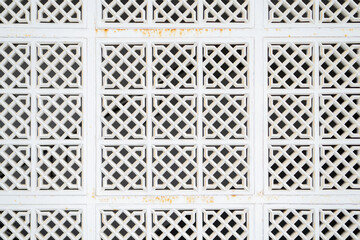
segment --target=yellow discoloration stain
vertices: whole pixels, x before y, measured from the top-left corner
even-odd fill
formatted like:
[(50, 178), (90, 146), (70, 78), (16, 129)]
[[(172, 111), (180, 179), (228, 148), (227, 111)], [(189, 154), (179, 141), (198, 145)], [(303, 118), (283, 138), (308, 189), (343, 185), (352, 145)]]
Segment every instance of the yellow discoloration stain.
[(262, 197), (264, 195), (262, 191), (261, 191), (256, 194), (256, 195), (260, 197)]
[(92, 190), (91, 197), (95, 199), (95, 189), (93, 188)]
[(187, 198), (186, 196), (186, 202), (189, 203), (194, 203), (195, 202), (197, 198), (192, 196), (188, 196)]
[(277, 196), (267, 196), (266, 199), (270, 201), (273, 200), (277, 200), (280, 198)]
[(214, 203), (214, 197), (209, 196), (211, 197), (207, 196), (203, 196), (201, 199), (203, 203)]
[(177, 197), (160, 196), (158, 197), (143, 197), (143, 200), (141, 200), (145, 203), (171, 203), (169, 204), (173, 203), (173, 202)]
[(346, 34), (343, 36), (348, 37), (348, 35)]
[(215, 32), (222, 33), (226, 31), (230, 32), (232, 30), (228, 29), (211, 29), (213, 30), (205, 29), (136, 29), (133, 31), (141, 33), (143, 36), (148, 37), (180, 37), (186, 35), (190, 36), (199, 35), (205, 32)]

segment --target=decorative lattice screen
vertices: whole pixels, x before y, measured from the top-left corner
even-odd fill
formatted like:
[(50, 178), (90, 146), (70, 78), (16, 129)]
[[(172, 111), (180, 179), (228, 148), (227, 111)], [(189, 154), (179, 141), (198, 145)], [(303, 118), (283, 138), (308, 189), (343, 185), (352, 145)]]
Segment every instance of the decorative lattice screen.
[(246, 240), (360, 240), (360, 0), (32, 0), (0, 0), (0, 240), (118, 240), (123, 239)]

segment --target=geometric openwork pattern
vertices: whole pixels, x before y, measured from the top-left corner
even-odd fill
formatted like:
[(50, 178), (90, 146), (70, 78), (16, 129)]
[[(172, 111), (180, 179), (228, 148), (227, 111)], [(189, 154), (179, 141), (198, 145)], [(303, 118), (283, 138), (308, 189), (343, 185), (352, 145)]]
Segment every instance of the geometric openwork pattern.
[(36, 210), (36, 240), (48, 239), (61, 240), (65, 239), (72, 240), (83, 240), (83, 229), (82, 210), (69, 210), (58, 209), (54, 210)]
[(173, 43), (169, 44), (153, 44), (153, 58), (152, 62), (153, 78), (155, 88), (166, 89), (173, 88), (171, 89), (184, 88), (195, 88), (197, 81), (197, 70), (196, 53), (197, 48), (195, 44), (184, 44)]
[(319, 62), (320, 70), (320, 86), (323, 88), (334, 88), (338, 89), (351, 88), (360, 88), (360, 44), (354, 44), (339, 42), (340, 43), (328, 44), (324, 43), (320, 45), (320, 64)]
[(314, 209), (269, 209), (269, 227), (268, 232), (270, 240), (296, 239), (309, 240), (315, 240), (314, 221)]
[(360, 210), (344, 209), (320, 209), (320, 240), (335, 239), (360, 239)]
[(82, 177), (83, 167), (81, 154), (81, 146), (73, 146), (57, 145), (49, 146), (41, 145), (43, 146), (38, 146), (37, 153), (38, 158), (36, 170), (37, 172), (37, 188), (40, 190), (54, 190), (58, 191), (63, 190), (82, 190), (82, 183), (83, 175)]
[(320, 96), (320, 114), (319, 112), (320, 120), (320, 137), (324, 139), (360, 139), (360, 95), (344, 94), (324, 94)]
[(268, 44), (268, 63), (267, 67), (268, 71), (268, 86), (271, 88), (289, 89), (306, 88), (311, 88), (313, 85), (314, 71), (314, 67), (313, 44), (305, 44), (286, 43), (282, 44)]
[(31, 165), (30, 158), (30, 146), (14, 145), (0, 145), (0, 190), (10, 191), (11, 190), (30, 190), (30, 169)]
[(130, 0), (126, 1), (116, 0), (101, 0), (101, 13), (102, 21), (106, 23), (144, 23), (147, 21), (146, 14), (147, 1), (151, 0)]
[[(360, 190), (360, 178), (359, 145), (356, 141), (360, 139), (360, 45), (358, 41), (348, 40), (338, 40), (308, 39), (302, 42), (298, 39), (291, 41), (270, 39), (267, 43), (267, 77), (268, 121), (266, 129), (268, 133), (267, 147), (268, 157), (266, 169), (267, 173), (265, 186), (273, 194), (301, 194), (308, 190), (309, 194), (317, 194), (346, 195)], [(321, 4), (335, 4), (352, 5), (355, 1), (331, 1), (321, 1)], [(349, 11), (350, 8), (343, 9), (331, 7), (331, 11)], [(318, 2), (314, 1), (314, 9), (318, 9)]]
[(82, 116), (82, 97), (78, 95), (73, 95), (57, 94), (55, 95), (41, 95), (37, 96), (38, 108), (37, 116), (36, 117), (38, 125), (38, 136), (42, 139), (82, 139)]
[(249, 112), (249, 101), (247, 95), (236, 95), (223, 94), (219, 95), (205, 95), (204, 98), (203, 122), (204, 126), (203, 132), (204, 138), (209, 139), (244, 139), (248, 138)]
[(248, 146), (242, 146), (218, 145), (216, 146), (204, 146), (204, 154), (203, 152), (204, 159), (202, 165), (203, 166), (204, 188), (207, 190), (220, 190), (224, 191), (231, 190), (248, 190), (249, 184), (249, 165)]
[(205, 207), (205, 206), (188, 209), (178, 208), (169, 208), (147, 207), (142, 205), (140, 208), (124, 208), (120, 206), (114, 206), (114, 208), (107, 206), (101, 206), (97, 212), (98, 230), (98, 239), (104, 240), (121, 239), (144, 240), (152, 239), (157, 240), (166, 239), (173, 240), (177, 239), (190, 240), (201, 239), (208, 240), (216, 239), (247, 240), (251, 235), (249, 229), (251, 225), (252, 218), (250, 218), (249, 209), (228, 207), (222, 208)]
[(30, 240), (30, 211), (24, 210), (0, 210), (0, 239), (13, 240)]
[(248, 216), (248, 210), (218, 209), (203, 209), (203, 239), (209, 240), (218, 239), (236, 239), (243, 240), (248, 239), (248, 227), (249, 223)]
[(340, 1), (336, 0), (321, 0), (319, 1), (320, 5), (320, 22), (325, 23), (360, 23), (360, 18), (359, 1), (357, 0)]
[(152, 128), (153, 132), (153, 137), (156, 139), (196, 139), (197, 121), (197, 101), (197, 97), (194, 95), (181, 95), (173, 94), (171, 95), (157, 95), (153, 96)]
[(204, 8), (204, 21), (208, 23), (247, 23), (248, 19), (249, 4), (250, 0), (203, 0)]
[(0, 0), (0, 240), (216, 240), (321, 240), (360, 240), (360, 0)]
[(249, 58), (248, 53), (248, 46), (245, 44), (227, 44), (207, 44), (203, 46), (204, 56), (203, 68), (204, 74), (204, 84), (205, 88), (219, 88), (224, 89), (243, 88), (247, 88), (249, 71), (249, 67), (248, 62)]
[(313, 96), (309, 95), (297, 95), (290, 94), (286, 95), (268, 95), (268, 133), (270, 139), (312, 139), (314, 133), (313, 131), (314, 121), (313, 110), (314, 112), (313, 101)]
[(0, 24), (26, 24), (30, 22), (30, 9), (31, 1), (27, 0), (4, 0), (0, 1)]
[(101, 46), (102, 50), (102, 61), (101, 65), (102, 77), (102, 87), (105, 89), (144, 89), (146, 84), (146, 49), (144, 44), (126, 44), (104, 44)]
[(268, 168), (269, 188), (272, 190), (286, 190), (290, 191), (295, 190), (313, 190), (314, 185), (313, 181), (315, 169), (313, 155), (313, 146), (305, 146), (287, 145), (277, 146), (271, 145), (273, 146), (269, 146), (269, 157)]
[(41, 88), (57, 88), (61, 89), (66, 88), (80, 88), (82, 84), (82, 44), (64, 44), (59, 42), (52, 44), (42, 44), (44, 43), (37, 44), (37, 52), (38, 52), (36, 69), (38, 86)]
[(30, 139), (30, 95), (18, 94), (0, 94), (0, 139), (4, 139), (8, 140), (13, 139)]
[(268, 23), (281, 23), (285, 24), (302, 23), (313, 23), (314, 19), (314, 1), (308, 0), (267, 0), (268, 4)]
[(145, 210), (100, 210), (101, 218), (101, 225), (100, 234), (101, 240), (116, 239), (134, 239), (138, 240), (142, 239), (145, 240), (146, 235), (145, 216)]
[(82, 23), (82, 16), (83, 0), (37, 0), (37, 21), (40, 23), (54, 23), (58, 24), (63, 23)]
[[(0, 84), (0, 89), (5, 88), (5, 89), (24, 88), (30, 88), (30, 48), (29, 44), (25, 43), (19, 43), (5, 42), (0, 44), (0, 75), (1, 79)], [(2, 3), (0, 1), (0, 6)]]
[(102, 98), (101, 116), (102, 124), (102, 137), (106, 139), (145, 139), (146, 135), (146, 124), (147, 120), (146, 111), (146, 95), (103, 95)]
[(320, 147), (320, 185), (322, 190), (360, 190), (360, 146), (342, 145), (328, 145)]
[(112, 27), (124, 25), (128, 27), (132, 25), (138, 28), (147, 28), (148, 24), (162, 27), (171, 25), (196, 26), (205, 26), (208, 24), (233, 24), (237, 26), (244, 24), (248, 24), (250, 20), (250, 8), (253, 8), (252, 0), (208, 0), (190, 1), (180, 0), (176, 1), (166, 0), (129, 0), (125, 1), (119, 0), (99, 0), (100, 4), (97, 5), (98, 17), (99, 22)]
[(123, 191), (132, 190), (146, 190), (146, 150), (145, 146), (134, 146), (122, 145), (120, 146), (102, 146), (101, 180), (101, 188), (106, 191), (117, 190)]
[(173, 240), (178, 239), (190, 240), (197, 239), (196, 214), (196, 210), (186, 210), (171, 209), (167, 210), (152, 210), (152, 239), (156, 240), (169, 239)]
[(198, 21), (198, 1), (190, 0), (191, 1), (185, 0), (179, 0), (175, 1), (167, 0), (152, 0), (153, 6), (153, 19), (155, 23), (173, 23), (171, 24), (180, 23), (194, 23)]
[(153, 160), (152, 164), (153, 178), (153, 189), (158, 190), (196, 190), (197, 186), (198, 173), (196, 148), (195, 146), (185, 146), (172, 145), (168, 146), (153, 146)]

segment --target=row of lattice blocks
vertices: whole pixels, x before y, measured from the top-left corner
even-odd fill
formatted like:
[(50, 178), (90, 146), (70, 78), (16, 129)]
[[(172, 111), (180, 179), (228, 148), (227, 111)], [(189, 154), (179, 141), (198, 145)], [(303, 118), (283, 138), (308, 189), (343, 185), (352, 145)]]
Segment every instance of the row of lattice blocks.
[[(246, 24), (250, 22), (252, 17), (250, 12), (255, 6), (255, 1), (247, 0), (213, 0), (191, 1), (180, 0), (175, 2), (167, 0), (96, 0), (98, 16), (101, 23), (124, 23), (128, 24), (134, 23), (143, 24), (147, 23), (184, 24), (204, 23), (211, 24), (218, 23), (229, 24), (229, 23)], [(322, 23), (360, 23), (359, 8), (359, 3), (355, 0), (344, 1), (328, 0), (313, 1), (303, 0), (265, 0), (264, 3), (267, 11), (265, 15), (269, 23), (313, 23), (317, 22)], [(82, 0), (67, 0), (63, 1), (47, 0), (33, 0), (31, 1), (13, 0), (0, 1), (0, 24), (56, 23), (54, 24), (73, 23), (71, 24), (84, 22), (84, 9), (89, 2)], [(36, 9), (32, 13), (32, 8)]]
[(0, 139), (10, 140), (13, 139), (25, 139), (29, 140), (31, 137), (31, 127), (34, 127), (34, 123), (31, 122), (32, 114), (35, 114), (37, 129), (36, 134), (39, 139), (82, 139), (83, 135), (83, 109), (82, 96), (79, 94), (74, 95), (64, 94), (58, 94), (52, 95), (44, 94), (36, 96), (36, 113), (32, 110), (31, 98), (30, 94), (0, 94)]
[[(18, 24), (41, 23), (53, 23), (57, 24), (68, 23), (79, 23), (83, 22), (83, 2), (86, 2), (86, 0), (66, 0), (62, 1), (50, 0), (4, 0), (0, 2), (0, 24)], [(35, 10), (34, 12), (31, 10)]]
[[(203, 139), (249, 139), (249, 100), (247, 95), (204, 95), (202, 99), (203, 103), (203, 110), (199, 106), (196, 95), (152, 95), (152, 106), (146, 101), (147, 95), (103, 95), (101, 99), (101, 135), (103, 139), (147, 139), (147, 122), (152, 121), (152, 138), (157, 139), (198, 139), (198, 121), (203, 121)], [(315, 108), (313, 95), (280, 94), (282, 95), (268, 95), (268, 127), (269, 139), (314, 139), (315, 134), (315, 123), (320, 123), (320, 139), (360, 139), (360, 94), (324, 94), (319, 97), (319, 107)], [(52, 95), (37, 95), (36, 99), (37, 103), (36, 117), (38, 130), (37, 134), (40, 139), (82, 139), (83, 108), (81, 95), (59, 94)], [(27, 94), (0, 94), (0, 139), (30, 139), (31, 121), (31, 97)], [(313, 117), (318, 110), (319, 120)], [(151, 119), (148, 119), (148, 112), (151, 112)], [(203, 114), (203, 118), (199, 119), (199, 113)]]
[[(218, 208), (214, 207), (208, 208), (189, 209), (188, 207), (178, 209), (172, 208), (144, 208), (126, 209), (115, 207), (110, 209), (102, 207), (97, 210), (96, 219), (96, 239), (106, 240), (115, 239), (132, 239), (136, 240), (145, 239), (184, 239), (188, 240), (197, 239), (246, 239), (253, 238), (255, 229), (259, 233), (262, 223), (256, 221), (256, 228), (253, 224), (253, 208)], [(266, 206), (264, 210), (264, 239), (274, 240), (281, 239), (326, 240), (331, 239), (358, 239), (360, 235), (360, 210), (356, 208), (341, 208), (341, 206), (305, 206), (289, 208)], [(87, 221), (84, 221), (84, 209), (36, 209), (28, 209), (24, 206), (20, 209), (0, 209), (0, 238), (5, 239), (33, 240), (48, 239), (61, 240), (59, 239), (86, 239)], [(36, 232), (31, 238), (32, 231)], [(35, 214), (35, 218), (30, 217)]]
[[(83, 84), (83, 44), (78, 42), (54, 41), (36, 42), (35, 44), (25, 41), (14, 42), (12, 41), (0, 41), (0, 74), (1, 78), (0, 85), (0, 89), (29, 89), (35, 86), (40, 89), (48, 89), (50, 88), (65, 89), (81, 88)], [(36, 84), (31, 80), (33, 76), (36, 80)], [(35, 51), (32, 53), (33, 47)]]
[[(146, 194), (150, 191), (161, 191), (165, 190), (164, 195), (178, 190), (184, 194), (197, 194), (203, 191), (208, 192), (238, 193), (243, 194), (251, 193), (253, 186), (253, 165), (251, 149), (248, 145), (205, 145), (201, 147), (190, 145), (155, 145), (150, 149), (142, 145), (102, 145), (99, 150), (99, 159), (97, 163), (98, 191), (102, 194), (134, 194), (141, 193)], [(332, 190), (342, 191), (347, 190), (360, 190), (360, 175), (359, 171), (360, 145), (321, 145), (318, 150), (319, 159), (315, 155), (315, 145), (268, 145), (267, 160), (265, 164), (266, 189), (275, 193), (281, 191), (289, 193), (291, 191), (314, 193)], [(76, 145), (39, 145), (34, 149), (36, 159), (31, 158), (31, 147), (27, 145), (9, 145), (0, 145), (0, 166), (1, 172), (0, 189), (4, 194), (21, 190), (30, 191), (51, 191), (60, 194), (67, 190), (82, 192), (84, 184), (84, 159), (82, 146)], [(320, 179), (318, 184), (315, 179)], [(36, 164), (32, 166), (34, 160)]]
[[(101, 95), (101, 112), (102, 134), (103, 139), (144, 139), (148, 138), (146, 127), (147, 120), (152, 122), (152, 129), (151, 134), (154, 139), (196, 139), (200, 137), (198, 133), (198, 121), (202, 121), (203, 128), (201, 136), (205, 139), (249, 139), (250, 115), (249, 97), (245, 95), (215, 94), (202, 96), (201, 105), (196, 99), (200, 96), (175, 94), (167, 95), (153, 95), (151, 101), (147, 101), (147, 95), (124, 95)], [(313, 94), (268, 94), (268, 129), (269, 139), (312, 139), (316, 136), (315, 125), (319, 123), (320, 131), (319, 135), (321, 139), (360, 139), (360, 94), (320, 94), (318, 107), (314, 102), (315, 98)], [(319, 113), (319, 119), (315, 119), (315, 113)], [(151, 110), (151, 121), (147, 116)], [(202, 112), (202, 119), (197, 118)]]
[[(247, 42), (180, 43), (167, 42), (161, 43), (124, 43), (119, 40), (112, 43), (100, 43), (97, 52), (99, 60), (98, 83), (101, 89), (173, 89), (198, 89), (200, 86), (205, 89), (248, 89), (253, 81), (252, 70), (252, 49)], [(267, 43), (267, 84), (269, 89), (312, 89), (316, 88), (325, 89), (360, 89), (360, 44), (352, 42), (322, 43), (315, 43), (307, 41), (302, 43), (296, 41), (292, 42)], [(6, 41), (0, 43), (0, 73), (2, 77), (0, 84), (0, 89), (27, 89), (31, 87), (42, 89), (54, 88), (59, 89), (68, 89), (81, 88), (83, 84), (83, 44), (74, 42), (36, 42), (34, 46), (30, 43)], [(36, 57), (31, 54), (32, 46), (35, 48)], [(31, 84), (32, 74), (36, 80)], [(320, 65), (317, 72), (315, 65)], [(34, 65), (35, 71), (31, 72)]]

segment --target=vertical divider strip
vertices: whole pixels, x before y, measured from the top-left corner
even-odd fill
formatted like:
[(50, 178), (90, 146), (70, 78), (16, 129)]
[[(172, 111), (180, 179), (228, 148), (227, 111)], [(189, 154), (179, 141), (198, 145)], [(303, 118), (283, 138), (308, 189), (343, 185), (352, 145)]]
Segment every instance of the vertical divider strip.
[(37, 139), (37, 125), (36, 121), (37, 107), (37, 101), (36, 86), (37, 82), (36, 80), (37, 76), (36, 69), (36, 59), (37, 61), (36, 53), (37, 53), (36, 49), (36, 45), (35, 41), (32, 40), (30, 43), (30, 56), (31, 72), (30, 83), (31, 81), (30, 92), (31, 102), (30, 106), (31, 110), (31, 124), (30, 122), (31, 129), (31, 133), (30, 137), (31, 143), (30, 142), (31, 150), (31, 171), (30, 169), (31, 175), (31, 180), (30, 184), (31, 188), (31, 192), (35, 192), (36, 190), (36, 179), (37, 151), (37, 143), (36, 145)]
[(147, 40), (145, 44), (146, 48), (146, 87), (147, 91), (146, 102), (147, 100), (146, 107), (146, 113), (147, 117), (146, 132), (146, 163), (147, 169), (146, 173), (147, 191), (149, 194), (152, 190), (152, 137), (152, 83), (152, 71), (151, 67), (152, 59), (152, 42), (148, 40)]
[(202, 56), (203, 42), (199, 41), (197, 44), (197, 61), (198, 65), (197, 74), (198, 79), (197, 80), (198, 89), (197, 100), (197, 110), (198, 114), (197, 129), (197, 153), (198, 175), (198, 179), (197, 184), (198, 184), (197, 188), (199, 193), (203, 192), (203, 171), (202, 167), (203, 157), (203, 150), (204, 146), (203, 141), (203, 123), (202, 125), (203, 119), (203, 105), (202, 107), (203, 100), (202, 102), (203, 94), (203, 66), (202, 64), (203, 58)]

